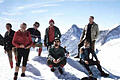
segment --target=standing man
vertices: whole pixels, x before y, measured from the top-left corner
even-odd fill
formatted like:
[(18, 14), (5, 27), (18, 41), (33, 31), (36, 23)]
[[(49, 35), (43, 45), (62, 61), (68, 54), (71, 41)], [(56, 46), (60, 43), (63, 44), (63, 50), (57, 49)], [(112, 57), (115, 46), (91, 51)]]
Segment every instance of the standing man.
[(90, 45), (93, 50), (95, 49), (95, 43), (99, 33), (98, 23), (97, 25), (94, 21), (94, 17), (92, 16), (90, 16), (88, 25), (86, 25), (84, 29), (80, 39), (80, 43), (78, 45), (78, 55), (74, 58), (79, 58), (80, 52), (79, 54), (79, 50), (84, 44), (85, 39), (86, 40), (90, 42)]
[[(38, 47), (39, 47), (38, 54), (38, 56), (40, 56), (42, 51), (42, 47), (41, 38), (41, 34), (39, 30), (38, 29), (40, 25), (38, 22), (36, 22), (33, 24), (33, 28), (30, 28), (26, 31), (29, 31), (31, 35), (33, 43), (33, 48)], [(37, 38), (37, 42), (36, 40)]]
[(59, 38), (60, 40), (61, 36), (61, 33), (58, 27), (54, 26), (55, 23), (54, 20), (51, 19), (49, 22), (50, 26), (46, 29), (45, 34), (44, 40), (44, 44), (47, 48), (48, 49), (52, 47), (50, 46), (52, 46), (55, 39), (55, 38)]
[(15, 52), (15, 48), (12, 47), (14, 47), (12, 43), (13, 37), (15, 32), (16, 31), (12, 30), (12, 25), (9, 23), (7, 23), (6, 26), (7, 32), (5, 33), (4, 40), (4, 47), (5, 53), (9, 54), (8, 55), (9, 63), (10, 63), (10, 67), (13, 68), (13, 64), (12, 55), (12, 51), (13, 49), (15, 56), (16, 61), (17, 59), (17, 55), (16, 54), (18, 53)]

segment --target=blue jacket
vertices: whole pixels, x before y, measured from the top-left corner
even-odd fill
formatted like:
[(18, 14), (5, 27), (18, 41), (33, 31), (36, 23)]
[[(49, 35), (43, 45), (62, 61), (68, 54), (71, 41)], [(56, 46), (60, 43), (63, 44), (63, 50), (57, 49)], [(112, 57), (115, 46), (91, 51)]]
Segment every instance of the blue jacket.
[(98, 59), (95, 53), (95, 51), (90, 48), (82, 48), (83, 53), (80, 54), (80, 58), (83, 60), (87, 60), (87, 62), (90, 58), (89, 57), (90, 53), (94, 56), (92, 57), (96, 57), (95, 58), (98, 62)]

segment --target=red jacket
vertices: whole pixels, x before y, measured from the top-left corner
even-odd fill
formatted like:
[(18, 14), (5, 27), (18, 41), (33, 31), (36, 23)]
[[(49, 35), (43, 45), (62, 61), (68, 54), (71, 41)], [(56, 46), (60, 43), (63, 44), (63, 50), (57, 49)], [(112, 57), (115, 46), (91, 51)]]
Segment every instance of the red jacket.
[(49, 27), (49, 42), (53, 42), (55, 37), (55, 36), (54, 33), (55, 35), (55, 31), (54, 27)]
[(31, 37), (30, 33), (28, 31), (22, 32), (19, 30), (16, 32), (15, 32), (12, 43), (16, 48), (19, 48), (20, 45), (24, 45), (25, 47), (30, 46), (32, 46), (33, 43)]

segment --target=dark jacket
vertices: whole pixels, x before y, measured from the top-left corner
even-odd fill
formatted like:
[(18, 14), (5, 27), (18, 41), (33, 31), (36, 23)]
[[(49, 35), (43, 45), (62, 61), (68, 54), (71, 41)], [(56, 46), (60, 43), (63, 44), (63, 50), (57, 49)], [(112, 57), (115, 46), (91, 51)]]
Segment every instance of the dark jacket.
[(20, 45), (24, 45), (25, 47), (30, 46), (32, 46), (33, 42), (32, 41), (31, 36), (29, 31), (21, 32), (19, 29), (16, 33), (15, 31), (15, 34), (13, 38), (13, 42), (12, 40), (13, 45), (17, 48), (19, 48)]
[[(49, 27), (48, 27), (45, 32), (44, 40), (44, 44), (48, 46), (49, 44)], [(59, 29), (60, 28), (58, 28), (55, 26), (54, 25), (55, 31), (55, 38), (58, 37), (56, 38), (61, 38), (61, 33)]]
[(0, 33), (0, 45), (3, 46), (4, 44), (4, 39), (2, 35)]
[(41, 35), (40, 31), (37, 30), (33, 28), (30, 28), (26, 31), (29, 31), (33, 40), (33, 42), (35, 42), (34, 39), (38, 38), (38, 41), (37, 42), (41, 43)]
[(60, 46), (57, 50), (55, 47), (49, 49), (49, 53), (48, 58), (49, 59), (52, 61), (53, 59), (57, 60), (58, 59), (62, 60), (66, 57), (65, 54), (66, 53), (65, 48), (64, 48)]
[(5, 34), (4, 39), (4, 48), (6, 51), (11, 50), (12, 50), (12, 47), (14, 47), (12, 43), (13, 38), (15, 31), (14, 31), (11, 29), (9, 34), (8, 30)]
[(83, 53), (80, 54), (80, 58), (84, 61), (85, 60), (89, 61), (90, 57), (89, 59), (90, 53), (92, 54), (92, 57), (93, 55), (98, 62), (98, 59), (96, 55), (94, 50), (90, 48), (82, 48)]

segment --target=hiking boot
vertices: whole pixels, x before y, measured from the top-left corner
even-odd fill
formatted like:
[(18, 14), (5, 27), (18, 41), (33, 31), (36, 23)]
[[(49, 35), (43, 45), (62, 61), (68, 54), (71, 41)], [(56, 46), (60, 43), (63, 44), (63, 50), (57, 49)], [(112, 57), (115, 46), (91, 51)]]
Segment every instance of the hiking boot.
[(18, 72), (15, 72), (14, 75), (14, 80), (17, 80)]
[(25, 73), (23, 73), (22, 72), (21, 77), (25, 77)]
[(93, 75), (91, 71), (88, 71), (89, 75), (89, 77), (93, 77)]
[(53, 73), (55, 71), (54, 67), (52, 67), (51, 70)]
[(104, 72), (102, 72), (101, 75), (103, 77), (108, 77), (110, 75)]
[(79, 58), (78, 54), (77, 56), (73, 57), (75, 58)]
[(58, 69), (61, 75), (62, 73), (63, 75), (63, 71), (61, 67), (58, 68)]

